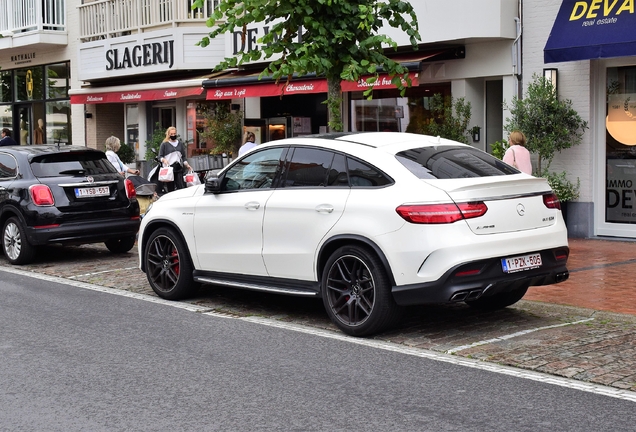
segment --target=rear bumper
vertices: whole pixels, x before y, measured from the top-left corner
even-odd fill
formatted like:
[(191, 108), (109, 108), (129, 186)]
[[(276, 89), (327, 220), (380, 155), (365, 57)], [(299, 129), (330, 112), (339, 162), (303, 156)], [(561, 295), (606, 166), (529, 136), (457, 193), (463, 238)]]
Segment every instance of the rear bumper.
[(475, 299), (530, 286), (550, 285), (567, 280), (569, 273), (566, 266), (569, 248), (564, 246), (540, 251), (543, 265), (539, 268), (507, 274), (503, 272), (501, 261), (504, 256), (460, 264), (447, 271), (438, 280), (419, 284), (396, 286), (392, 287), (392, 293), (395, 300), (399, 305), (409, 305), (432, 304), (458, 302)]
[(55, 243), (70, 244), (78, 244), (103, 242), (112, 239), (135, 236), (139, 230), (140, 222), (140, 217), (134, 219), (98, 220), (79, 222), (66, 223), (53, 227), (37, 228), (27, 227), (27, 235), (30, 243), (34, 245), (42, 245)]

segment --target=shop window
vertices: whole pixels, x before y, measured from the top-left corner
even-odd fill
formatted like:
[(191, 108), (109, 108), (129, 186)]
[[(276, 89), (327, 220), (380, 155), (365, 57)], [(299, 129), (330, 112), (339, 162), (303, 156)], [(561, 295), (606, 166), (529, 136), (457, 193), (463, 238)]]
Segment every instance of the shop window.
[(18, 69), (14, 71), (14, 77), (16, 96), (16, 101), (24, 101), (39, 100), (43, 99), (43, 67), (31, 67), (33, 68)]
[(139, 151), (139, 125), (138, 104), (127, 104), (125, 113), (126, 119), (126, 138), (125, 142), (135, 150), (137, 155)]
[(440, 84), (424, 84), (406, 89), (404, 97), (400, 96), (399, 90), (382, 90), (374, 91), (371, 100), (367, 100), (362, 91), (351, 93), (351, 131), (390, 131), (419, 133), (423, 124), (433, 121), (433, 115), (430, 109), (430, 102), (434, 94), (439, 94), (445, 98), (451, 96), (451, 86), (449, 82)]
[(0, 71), (0, 102), (13, 102), (12, 92), (12, 88), (11, 71)]
[(69, 82), (69, 72), (68, 63), (59, 63), (59, 64), (46, 65), (46, 74), (47, 78), (46, 83), (46, 91), (47, 99), (53, 99), (68, 98)]
[(636, 66), (628, 67), (613, 67), (607, 69), (607, 81), (606, 85), (607, 97), (606, 140), (606, 222), (636, 224), (636, 165)]
[(0, 105), (0, 128), (7, 128), (12, 129), (13, 123), (13, 114), (12, 105)]
[(70, 101), (59, 101), (55, 102), (46, 102), (46, 141), (47, 143), (62, 144), (71, 144), (71, 110)]

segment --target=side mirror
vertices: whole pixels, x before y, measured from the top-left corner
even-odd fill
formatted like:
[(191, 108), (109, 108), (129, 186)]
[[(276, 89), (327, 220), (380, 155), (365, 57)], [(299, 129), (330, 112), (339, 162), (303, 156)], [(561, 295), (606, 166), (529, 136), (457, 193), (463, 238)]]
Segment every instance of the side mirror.
[(205, 184), (205, 193), (209, 193), (216, 194), (220, 192), (221, 190), (221, 184), (222, 182), (220, 178), (216, 177), (214, 177), (206, 179)]

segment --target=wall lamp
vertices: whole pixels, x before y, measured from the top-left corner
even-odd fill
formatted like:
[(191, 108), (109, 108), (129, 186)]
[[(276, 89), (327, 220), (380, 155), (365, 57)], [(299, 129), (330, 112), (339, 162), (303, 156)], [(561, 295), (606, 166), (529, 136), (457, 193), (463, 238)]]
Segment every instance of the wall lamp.
[(554, 89), (556, 95), (557, 94), (558, 96), (558, 69), (556, 68), (545, 68), (547, 69), (543, 69), (543, 75), (546, 80), (551, 83)]

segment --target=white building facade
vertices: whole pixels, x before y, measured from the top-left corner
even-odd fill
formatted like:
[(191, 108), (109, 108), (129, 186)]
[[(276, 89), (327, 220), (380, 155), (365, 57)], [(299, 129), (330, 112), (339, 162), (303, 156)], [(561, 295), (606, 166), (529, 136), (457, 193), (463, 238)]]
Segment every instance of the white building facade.
[(570, 180), (582, 182), (578, 201), (568, 203), (568, 228), (571, 236), (583, 237), (600, 236), (631, 238), (636, 237), (636, 113), (636, 12), (633, 0), (604, 1), (596, 0), (565, 0), (558, 2), (543, 0), (525, 0), (523, 7), (523, 58), (524, 64), (523, 85), (526, 89), (533, 73), (541, 74), (545, 68), (558, 69), (558, 98), (572, 100), (574, 109), (590, 124), (581, 144), (566, 150), (557, 155), (551, 167), (552, 172), (566, 171)]

